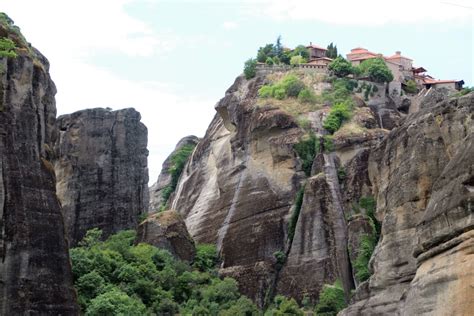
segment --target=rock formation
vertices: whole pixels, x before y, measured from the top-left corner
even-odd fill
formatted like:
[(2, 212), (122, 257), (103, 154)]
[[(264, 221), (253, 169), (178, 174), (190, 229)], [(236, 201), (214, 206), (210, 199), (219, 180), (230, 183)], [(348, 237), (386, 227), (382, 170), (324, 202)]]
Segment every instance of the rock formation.
[(473, 216), (474, 142), (474, 93), (463, 97), (448, 99), (436, 104), (441, 99), (427, 98), (421, 105), (421, 110), (409, 116), (401, 126), (392, 131), (376, 150), (371, 153), (369, 164), (369, 172), (377, 203), (377, 216), (382, 222), (382, 236), (371, 261), (373, 274), (369, 281), (358, 289), (351, 305), (342, 315), (377, 314), (427, 315), (469, 315), (474, 308), (473, 300), (474, 292), (472, 285), (474, 281), (473, 257), (474, 241), (473, 236), (474, 220)]
[(159, 248), (162, 248), (167, 250), (178, 259), (192, 262), (196, 252), (194, 242), (188, 232), (183, 219), (178, 213), (172, 210), (162, 212), (151, 215), (138, 226), (136, 243), (144, 242)]
[(167, 158), (163, 163), (161, 172), (156, 182), (150, 188), (150, 199), (149, 212), (153, 212), (159, 210), (162, 205), (168, 201), (163, 201), (162, 194), (163, 189), (170, 185), (172, 180), (171, 175), (168, 170), (171, 164), (171, 159), (176, 152), (180, 150), (183, 146), (190, 145), (196, 146), (199, 141), (199, 138), (195, 136), (186, 136), (179, 141), (176, 146), (174, 150)]
[(0, 58), (0, 234), (1, 252), (0, 271), (0, 315), (77, 315), (78, 311), (75, 292), (72, 285), (72, 275), (60, 204), (56, 197), (54, 172), (51, 162), (51, 136), (54, 130), (56, 113), (55, 98), (56, 88), (49, 75), (49, 63), (41, 53), (26, 43), (11, 21), (0, 25), (0, 37), (9, 37), (16, 42), (18, 57)]
[(140, 121), (141, 117), (139, 113), (132, 108), (115, 111), (99, 108), (80, 111), (59, 117), (56, 124), (57, 134), (54, 148), (55, 152), (54, 168), (57, 176), (57, 193), (63, 208), (67, 233), (71, 246), (76, 245), (90, 228), (100, 228), (103, 232), (103, 238), (124, 229), (136, 228), (140, 215), (147, 212), (148, 206), (147, 129)]

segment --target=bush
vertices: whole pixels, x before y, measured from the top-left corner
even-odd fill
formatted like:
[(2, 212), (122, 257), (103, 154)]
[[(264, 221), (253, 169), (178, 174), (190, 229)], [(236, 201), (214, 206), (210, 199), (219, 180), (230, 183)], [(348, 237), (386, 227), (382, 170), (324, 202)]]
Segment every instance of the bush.
[(266, 64), (270, 66), (274, 64), (274, 62), (272, 58), (271, 57), (267, 57), (266, 61), (265, 62)]
[(282, 251), (277, 251), (273, 254), (277, 264), (281, 266), (285, 263), (286, 257), (285, 253)]
[(281, 100), (285, 99), (286, 95), (284, 88), (278, 88), (274, 89), (274, 97), (279, 100)]
[(406, 83), (405, 87), (404, 85), (404, 90), (408, 93), (414, 94), (415, 93), (418, 91), (417, 85), (415, 81), (413, 80), (408, 80)]
[(333, 74), (338, 77), (345, 77), (348, 75), (353, 73), (353, 67), (351, 63), (339, 55), (338, 57), (333, 60), (328, 66), (328, 70)]
[(12, 58), (17, 57), (17, 55), (15, 51), (16, 47), (15, 43), (12, 40), (8, 38), (0, 38), (0, 57)]
[(298, 100), (302, 103), (309, 103), (314, 104), (316, 101), (317, 100), (315, 94), (309, 88), (305, 88), (301, 90), (298, 95)]
[(170, 160), (170, 165), (167, 171), (171, 176), (171, 182), (168, 186), (163, 189), (162, 194), (162, 198), (165, 204), (170, 196), (175, 190), (182, 172), (185, 166), (195, 147), (195, 145), (189, 144), (182, 147), (176, 152), (172, 156)]
[(294, 208), (290, 218), (290, 220), (288, 224), (288, 238), (290, 242), (291, 243), (293, 239), (301, 209), (303, 201), (304, 195), (305, 186), (304, 186), (297, 192), (294, 204)]
[(258, 92), (259, 97), (264, 98), (269, 98), (273, 97), (274, 93), (274, 89), (273, 86), (265, 85), (261, 87)]
[(332, 152), (334, 150), (334, 146), (333, 139), (331, 135), (324, 135), (323, 138), (323, 148), (325, 152)]
[(299, 316), (303, 316), (304, 312), (300, 308), (297, 302), (293, 298), (289, 299), (281, 295), (277, 295), (274, 299), (274, 302), (271, 307), (265, 312), (265, 316), (284, 316), (288, 315)]
[(352, 104), (352, 99), (351, 94), (352, 90), (356, 87), (357, 83), (356, 81), (350, 80), (346, 78), (339, 78), (334, 81), (331, 89), (323, 92), (323, 100), (328, 102), (332, 104), (343, 103), (350, 105)]
[[(371, 274), (369, 270), (369, 262), (374, 250), (376, 245), (375, 236), (371, 235), (364, 234), (362, 235), (358, 251), (358, 255), (354, 263), (354, 267), (356, 272), (355, 275), (356, 279), (360, 282), (367, 280)], [(375, 232), (372, 233), (375, 234)]]
[(285, 92), (287, 97), (297, 97), (299, 94), (305, 87), (304, 83), (298, 78), (294, 75), (290, 75), (285, 76), (281, 81), (280, 84), (282, 88), (283, 88)]
[(351, 116), (351, 106), (346, 103), (340, 103), (334, 105), (331, 109), (329, 113), (322, 126), (331, 133), (336, 132), (341, 126), (344, 121), (348, 120)]
[(196, 254), (194, 260), (193, 267), (203, 272), (213, 270), (217, 262), (218, 258), (217, 250), (215, 246), (210, 244), (198, 244), (196, 248)]
[(302, 159), (303, 163), (303, 170), (307, 176), (310, 176), (313, 161), (315, 157), (319, 150), (319, 141), (314, 134), (315, 133), (310, 133), (307, 138), (302, 140), (298, 143), (293, 146), (298, 156)]
[(322, 289), (319, 295), (319, 300), (317, 305), (315, 309), (316, 315), (336, 316), (338, 312), (345, 308), (346, 306), (344, 291), (341, 284), (339, 280), (332, 285), (325, 284)]
[(295, 55), (297, 56), (292, 56), (290, 60), (290, 65), (295, 66), (306, 63), (308, 61), (305, 58), (299, 55)]
[(246, 61), (244, 65), (244, 74), (246, 79), (248, 80), (255, 77), (256, 73), (256, 68), (257, 62), (256, 60), (251, 58)]

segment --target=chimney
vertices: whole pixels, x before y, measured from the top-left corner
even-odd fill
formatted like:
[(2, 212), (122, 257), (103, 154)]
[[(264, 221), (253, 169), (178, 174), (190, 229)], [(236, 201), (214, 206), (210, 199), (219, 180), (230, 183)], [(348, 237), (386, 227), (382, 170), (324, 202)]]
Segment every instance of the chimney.
[(397, 55), (401, 55), (401, 51), (396, 51), (395, 54)]

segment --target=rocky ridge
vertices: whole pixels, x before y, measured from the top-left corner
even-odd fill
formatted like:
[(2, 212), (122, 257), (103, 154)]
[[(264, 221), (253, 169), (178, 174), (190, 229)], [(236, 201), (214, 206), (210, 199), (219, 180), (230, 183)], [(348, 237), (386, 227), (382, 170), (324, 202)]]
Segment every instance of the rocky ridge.
[(76, 245), (90, 228), (98, 228), (102, 230), (104, 238), (121, 230), (135, 228), (141, 214), (147, 213), (149, 200), (148, 194), (147, 141), (147, 129), (141, 121), (140, 113), (131, 108), (115, 111), (99, 108), (79, 111), (71, 114), (61, 116), (57, 119), (56, 128), (57, 132), (54, 147), (55, 154), (54, 167), (57, 178), (56, 184), (58, 197), (62, 204), (67, 233), (71, 246)]
[(51, 162), (52, 156), (52, 137), (54, 133), (56, 112), (55, 99), (56, 88), (49, 75), (49, 62), (41, 53), (27, 44), (11, 20), (0, 26), (1, 37), (11, 37), (17, 44), (17, 57), (0, 58), (0, 237), (1, 248), (0, 275), (0, 314), (5, 315), (41, 314), (68, 315), (76, 315), (79, 311), (73, 286), (71, 268), (60, 203), (56, 197), (54, 169)]

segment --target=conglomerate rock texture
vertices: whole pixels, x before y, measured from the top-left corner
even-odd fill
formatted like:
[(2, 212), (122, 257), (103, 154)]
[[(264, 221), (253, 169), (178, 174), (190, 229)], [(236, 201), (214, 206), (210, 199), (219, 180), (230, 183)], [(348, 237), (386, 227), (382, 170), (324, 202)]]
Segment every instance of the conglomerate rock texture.
[(84, 236), (88, 229), (97, 228), (102, 229), (104, 238), (120, 230), (135, 228), (138, 223), (139, 215), (146, 213), (148, 208), (147, 128), (140, 122), (141, 118), (140, 113), (131, 108), (114, 111), (99, 108), (80, 111), (59, 117), (56, 124), (57, 132), (54, 149), (55, 153), (54, 168), (56, 172), (57, 180), (56, 184), (58, 197), (62, 204), (68, 238), (71, 246), (76, 245)]
[(438, 98), (428, 97), (421, 104), (421, 110), (408, 116), (401, 126), (392, 131), (376, 150), (371, 153), (369, 161), (369, 173), (377, 203), (377, 216), (382, 222), (382, 235), (371, 260), (372, 276), (369, 281), (358, 289), (351, 305), (341, 314), (346, 315), (396, 314), (407, 315), (470, 315), (474, 309), (474, 241), (473, 237), (474, 219), (473, 215), (474, 179), (474, 93), (462, 97), (445, 99), (437, 104)]
[[(72, 284), (72, 276), (67, 244), (60, 204), (56, 196), (54, 171), (51, 162), (51, 136), (54, 130), (56, 113), (55, 98), (56, 88), (49, 75), (49, 63), (36, 49), (29, 47), (18, 51), (18, 56), (14, 58), (0, 58), (0, 246), (0, 315), (78, 315), (77, 298)], [(5, 29), (0, 27), (3, 38)]]

